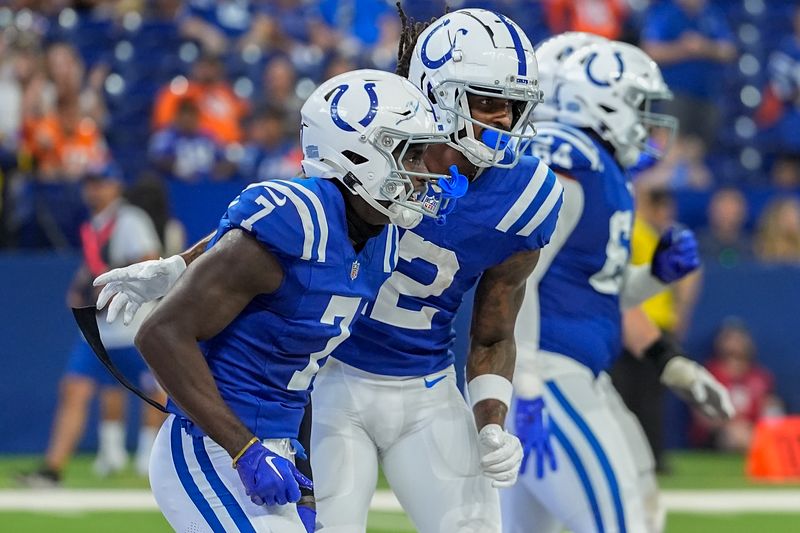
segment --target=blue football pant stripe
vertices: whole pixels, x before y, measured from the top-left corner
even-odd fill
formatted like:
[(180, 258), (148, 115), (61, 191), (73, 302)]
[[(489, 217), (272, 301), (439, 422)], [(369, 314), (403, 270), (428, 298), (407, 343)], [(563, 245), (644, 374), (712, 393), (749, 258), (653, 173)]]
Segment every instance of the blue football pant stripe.
[(619, 533), (626, 533), (627, 530), (623, 506), (618, 483), (613, 469), (607, 456), (600, 443), (586, 422), (569, 402), (557, 385), (552, 381), (547, 381), (546, 385), (558, 402), (575, 424), (586, 439), (596, 456), (607, 481), (614, 505), (618, 526)]
[(209, 503), (203, 496), (199, 488), (190, 474), (184, 453), (182, 443), (181, 426), (176, 417), (173, 421), (171, 429), (170, 439), (173, 459), (176, 471), (182, 486), (191, 500), (195, 505), (214, 533), (225, 533), (225, 529), (214, 512)]
[(598, 533), (604, 533), (605, 530), (597, 498), (586, 469), (577, 452), (555, 421), (551, 417), (550, 421), (552, 434), (563, 448), (575, 468), (591, 508), (595, 523)]
[(222, 504), (227, 511), (241, 533), (256, 533), (255, 529), (238, 502), (225, 485), (214, 468), (201, 438), (192, 438), (193, 446), (196, 458), (207, 480)]

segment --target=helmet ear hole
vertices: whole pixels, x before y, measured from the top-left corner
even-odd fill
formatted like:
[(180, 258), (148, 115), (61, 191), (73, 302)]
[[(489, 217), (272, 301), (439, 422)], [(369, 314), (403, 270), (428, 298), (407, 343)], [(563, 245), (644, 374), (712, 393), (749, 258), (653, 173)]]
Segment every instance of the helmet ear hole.
[(369, 160), (362, 155), (357, 153), (350, 150), (345, 150), (341, 152), (343, 156), (350, 160), (353, 164), (358, 165), (365, 163)]

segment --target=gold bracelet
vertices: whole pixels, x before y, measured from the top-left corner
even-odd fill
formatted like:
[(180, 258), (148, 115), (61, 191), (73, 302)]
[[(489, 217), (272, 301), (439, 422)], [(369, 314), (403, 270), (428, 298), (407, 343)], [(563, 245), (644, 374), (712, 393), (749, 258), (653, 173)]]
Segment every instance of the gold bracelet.
[(256, 443), (260, 442), (260, 439), (257, 437), (253, 437), (237, 454), (233, 459), (232, 463), (233, 469), (237, 468), (237, 462), (242, 456), (250, 447)]

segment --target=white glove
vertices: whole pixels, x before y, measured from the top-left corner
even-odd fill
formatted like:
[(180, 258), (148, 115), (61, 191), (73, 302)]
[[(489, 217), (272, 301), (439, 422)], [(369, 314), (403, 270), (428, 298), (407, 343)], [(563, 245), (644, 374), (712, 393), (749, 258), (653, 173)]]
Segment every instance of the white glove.
[(683, 356), (676, 356), (668, 361), (660, 377), (661, 382), (669, 388), (685, 401), (699, 408), (704, 414), (713, 419), (724, 420), (732, 418), (735, 412), (730, 395), (726, 388), (718, 381), (701, 365)]
[(481, 429), (478, 435), (479, 450), (481, 458), (481, 466), (484, 474), (493, 480), (492, 486), (496, 488), (504, 488), (513, 486), (516, 481), (523, 457), (522, 445), (517, 437), (507, 432), (500, 426), (496, 424), (488, 424)]
[(129, 325), (142, 304), (164, 296), (171, 288), (186, 268), (186, 263), (180, 255), (175, 255), (166, 259), (150, 260), (120, 268), (114, 269), (99, 276), (92, 282), (95, 287), (105, 285), (98, 297), (96, 305), (98, 309), (102, 309), (111, 300), (106, 319), (111, 324), (117, 317), (124, 307), (123, 323)]

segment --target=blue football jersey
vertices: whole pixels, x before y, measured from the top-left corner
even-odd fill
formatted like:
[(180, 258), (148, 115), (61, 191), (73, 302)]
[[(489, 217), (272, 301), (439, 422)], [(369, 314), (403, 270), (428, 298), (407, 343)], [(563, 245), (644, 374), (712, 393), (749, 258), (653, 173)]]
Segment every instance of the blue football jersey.
[(395, 376), (420, 376), (439, 371), (453, 363), (454, 356), (451, 350), (455, 337), (453, 322), (465, 293), (474, 286), (484, 271), (499, 264), (517, 252), (538, 249), (547, 244), (554, 229), (562, 199), (562, 188), (550, 169), (536, 158), (524, 157), (514, 169), (488, 168), (470, 185), (467, 194), (460, 199), (443, 226), (428, 218), (411, 230), (401, 230), (399, 260), (396, 271), (381, 288), (375, 302), (367, 306), (366, 315), (354, 326), (351, 337), (334, 351), (333, 356), (350, 365), (372, 373)]
[[(315, 374), (331, 352), (350, 335), (350, 327), (394, 269), (398, 253), (397, 227), (389, 225), (377, 236), (369, 240), (359, 254), (355, 252), (348, 235), (344, 203), (338, 187), (329, 180), (312, 178), (264, 182), (249, 186), (231, 203), (221, 221), (211, 247), (229, 230), (237, 228), (248, 232), (276, 257), (284, 270), (284, 280), (276, 292), (257, 296), (222, 332), (200, 345), (223, 399), (252, 432), (261, 438), (296, 438)], [(181, 414), (174, 403), (171, 411)]]
[[(605, 144), (580, 130), (561, 124), (548, 122), (536, 124), (538, 132), (531, 145), (531, 151), (549, 163), (556, 173), (577, 181), (582, 189), (583, 200), (575, 203), (582, 206), (572, 221), (563, 217), (559, 224), (576, 225), (565, 239), (560, 238), (551, 245), (556, 247), (553, 260), (539, 281), (538, 290), (540, 320), (539, 345), (541, 349), (569, 356), (598, 373), (607, 368), (621, 350), (621, 319), (619, 297), (625, 268), (628, 264), (634, 207), (632, 188), (628, 174), (621, 168)], [(565, 194), (567, 204), (573, 205), (569, 196), (572, 191), (568, 189)]]

